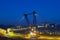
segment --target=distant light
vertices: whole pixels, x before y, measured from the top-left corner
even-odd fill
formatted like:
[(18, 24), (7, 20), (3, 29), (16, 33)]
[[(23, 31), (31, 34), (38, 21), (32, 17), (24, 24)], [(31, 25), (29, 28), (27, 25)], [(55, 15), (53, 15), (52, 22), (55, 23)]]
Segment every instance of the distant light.
[(33, 32), (29, 32), (31, 33), (29, 34), (33, 36), (35, 34)]
[(34, 30), (33, 28), (32, 31)]
[(39, 33), (42, 34), (42, 32)]
[(54, 27), (54, 25), (50, 26), (53, 27)]
[(30, 32), (31, 37), (32, 36), (36, 36), (36, 35), (34, 32)]
[(9, 33), (11, 29), (9, 27), (7, 30), (8, 34)]
[(38, 28), (43, 27), (45, 26), (38, 26)]
[(50, 36), (52, 34), (50, 31)]

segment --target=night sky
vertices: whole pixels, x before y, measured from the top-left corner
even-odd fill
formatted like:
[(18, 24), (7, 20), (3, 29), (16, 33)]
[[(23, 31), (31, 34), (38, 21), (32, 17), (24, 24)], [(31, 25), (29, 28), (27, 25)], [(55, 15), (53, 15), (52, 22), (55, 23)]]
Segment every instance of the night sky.
[[(37, 13), (37, 23), (46, 22), (56, 23), (60, 23), (60, 0), (0, 0), (0, 24), (9, 25), (10, 24), (14, 25), (21, 24), (25, 23), (25, 18), (22, 22), (21, 19), (22, 18), (24, 13), (28, 13), (26, 14), (31, 13), (35, 10)], [(31, 22), (32, 22), (32, 18), (33, 16), (32, 15), (28, 17)], [(20, 21), (21, 21), (21, 22), (20, 23)]]

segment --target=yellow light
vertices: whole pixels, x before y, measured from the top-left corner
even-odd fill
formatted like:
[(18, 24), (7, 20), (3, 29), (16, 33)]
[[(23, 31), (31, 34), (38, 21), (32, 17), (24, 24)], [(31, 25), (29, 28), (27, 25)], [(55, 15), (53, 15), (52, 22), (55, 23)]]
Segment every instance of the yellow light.
[(12, 29), (10, 28), (8, 28), (7, 30), (8, 34)]
[(34, 32), (30, 32), (30, 36), (36, 36), (36, 33)]
[(6, 34), (6, 30), (0, 28), (0, 34), (5, 35)]
[(31, 31), (30, 34), (30, 35), (34, 35)]
[(14, 33), (13, 32), (9, 32), (8, 35), (10, 36), (14, 36)]
[(30, 37), (30, 35), (27, 35), (23, 38), (29, 39)]

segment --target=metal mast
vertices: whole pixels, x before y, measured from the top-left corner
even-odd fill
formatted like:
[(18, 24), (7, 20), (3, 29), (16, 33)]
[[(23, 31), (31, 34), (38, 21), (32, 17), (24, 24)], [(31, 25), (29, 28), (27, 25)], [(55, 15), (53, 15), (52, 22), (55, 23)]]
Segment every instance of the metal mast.
[(27, 24), (28, 27), (29, 25), (29, 21), (27, 16), (29, 15), (25, 14), (24, 14)]
[(37, 27), (36, 26), (36, 13), (37, 12), (33, 11), (33, 26)]

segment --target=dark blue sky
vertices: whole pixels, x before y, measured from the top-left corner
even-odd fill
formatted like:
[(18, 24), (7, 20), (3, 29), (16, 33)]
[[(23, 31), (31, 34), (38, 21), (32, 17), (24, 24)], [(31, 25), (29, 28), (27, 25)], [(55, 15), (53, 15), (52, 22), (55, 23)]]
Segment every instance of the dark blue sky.
[[(44, 21), (55, 23), (60, 23), (60, 0), (0, 0), (0, 24), (8, 24), (6, 25), (11, 24), (15, 24), (15, 25), (20, 23), (20, 19), (22, 18), (24, 13), (30, 13), (34, 10), (36, 10), (38, 15), (37, 18), (39, 23), (42, 22), (46, 22)], [(33, 16), (29, 16), (29, 19), (33, 18), (31, 17)]]

